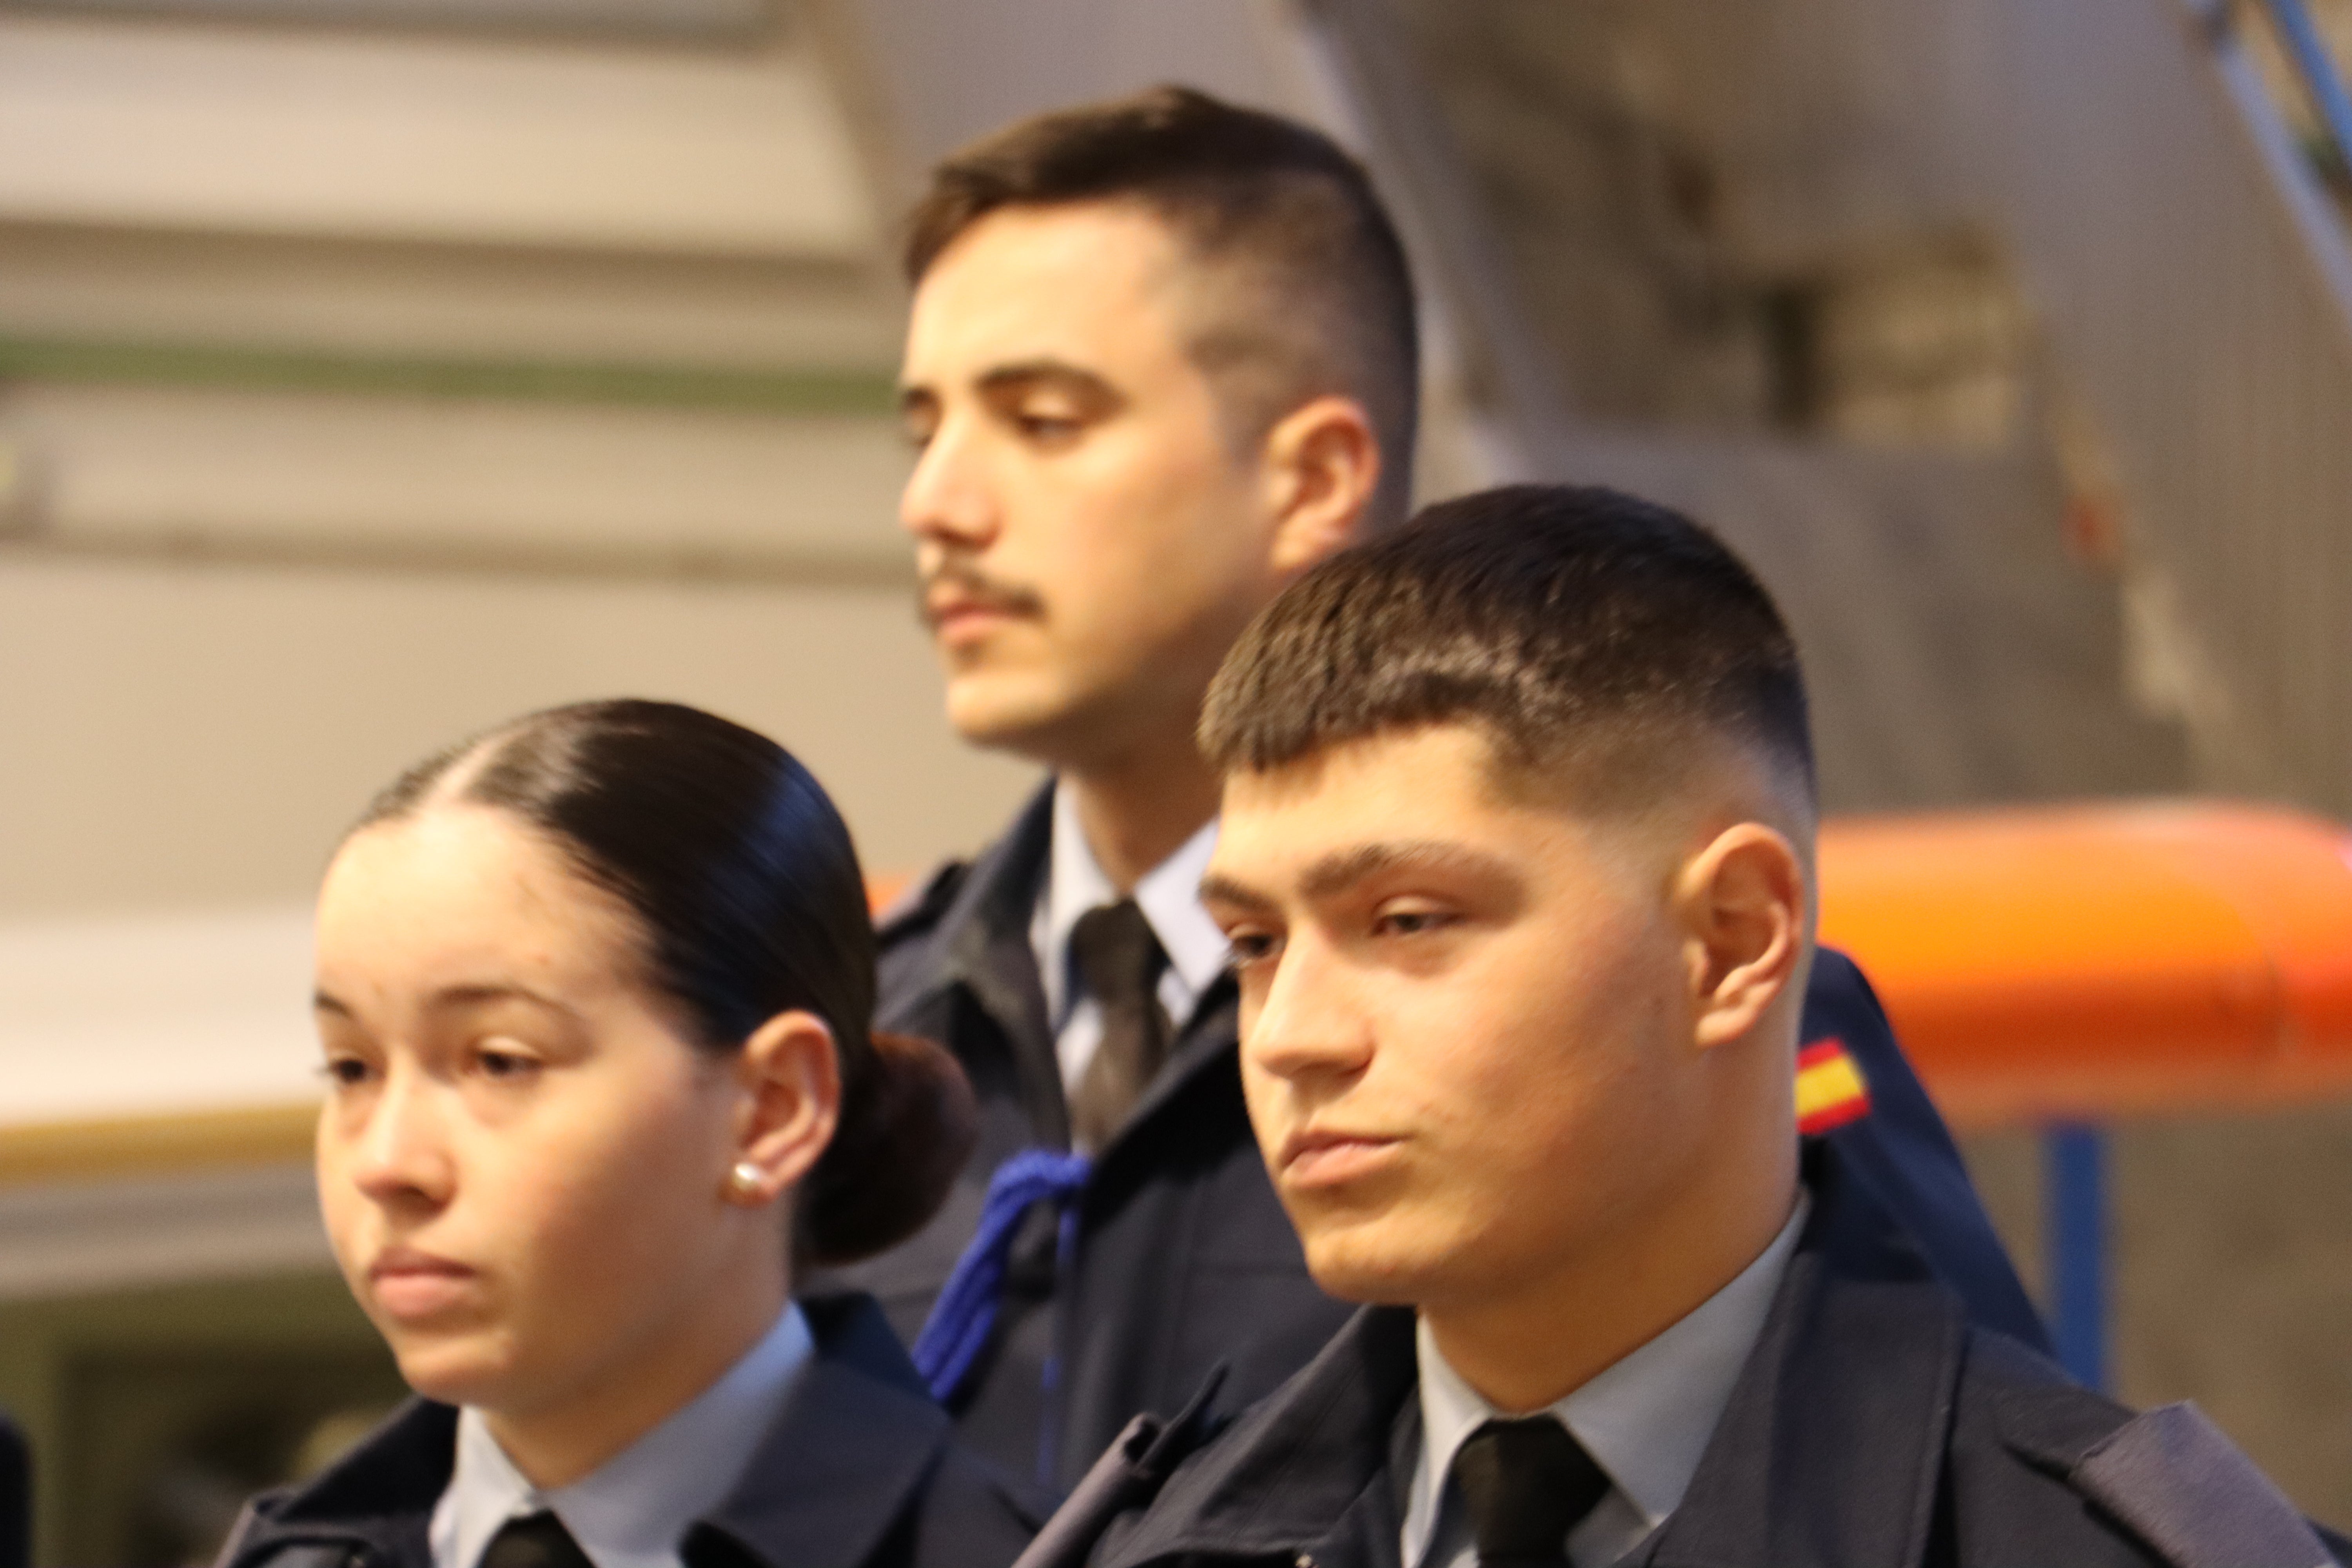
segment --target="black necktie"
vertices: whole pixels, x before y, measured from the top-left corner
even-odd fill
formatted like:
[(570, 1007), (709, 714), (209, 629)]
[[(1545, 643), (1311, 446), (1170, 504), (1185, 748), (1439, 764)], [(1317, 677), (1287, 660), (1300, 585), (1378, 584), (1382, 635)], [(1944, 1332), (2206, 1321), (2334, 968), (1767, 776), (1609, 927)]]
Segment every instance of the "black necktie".
[(1073, 927), (1069, 948), (1081, 978), (1101, 1011), (1102, 1037), (1070, 1098), (1073, 1135), (1079, 1147), (1099, 1152), (1121, 1126), (1166, 1058), (1171, 1027), (1155, 993), (1168, 960), (1142, 910), (1131, 899), (1087, 911)]
[(1452, 1473), (1466, 1504), (1481, 1568), (1564, 1568), (1567, 1534), (1587, 1517), (1612, 1488), (1609, 1478), (1556, 1417), (1486, 1421), (1461, 1446)]
[(543, 1511), (508, 1521), (493, 1537), (479, 1561), (479, 1568), (595, 1568), (593, 1563), (552, 1511)]

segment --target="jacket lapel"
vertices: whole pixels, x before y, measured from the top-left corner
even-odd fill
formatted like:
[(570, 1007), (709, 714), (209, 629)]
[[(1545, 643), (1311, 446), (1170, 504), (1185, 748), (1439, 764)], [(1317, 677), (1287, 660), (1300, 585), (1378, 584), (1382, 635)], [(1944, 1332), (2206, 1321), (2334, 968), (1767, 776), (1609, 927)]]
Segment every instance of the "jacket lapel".
[[(1030, 938), (1031, 921), (1050, 856), (1053, 786), (1050, 783), (1033, 796), (1008, 833), (980, 858), (941, 919), (936, 939), (942, 959), (936, 982), (924, 999), (936, 1001), (940, 992), (958, 992), (987, 1018), (1010, 1052), (1024, 1110), (1038, 1140), (1056, 1148), (1068, 1146), (1068, 1121), (1043, 987)], [(958, 1051), (964, 1050), (970, 1031), (951, 1029)]]
[(688, 1565), (727, 1559), (713, 1536), (772, 1568), (858, 1568), (904, 1513), (946, 1444), (949, 1419), (931, 1401), (877, 1307), (862, 1294), (803, 1300), (817, 1350), (765, 1436), (734, 1494), (710, 1519), (689, 1533), (682, 1556)]
[(1867, 1196), (1840, 1173), (1833, 1151), (1818, 1147), (1807, 1156), (1814, 1211), (1761, 1333), (1683, 1501), (1644, 1553), (1659, 1568), (1916, 1568), (1927, 1552), (1967, 1332), (1959, 1307)]

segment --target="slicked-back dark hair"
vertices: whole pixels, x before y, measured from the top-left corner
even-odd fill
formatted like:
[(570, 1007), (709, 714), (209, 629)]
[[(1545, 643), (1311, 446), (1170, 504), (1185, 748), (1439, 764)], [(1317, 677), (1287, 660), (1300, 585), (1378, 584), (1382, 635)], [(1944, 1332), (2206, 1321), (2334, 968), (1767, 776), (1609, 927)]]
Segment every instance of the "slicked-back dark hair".
[(374, 798), (352, 832), (408, 818), (439, 803), (481, 805), (504, 811), (558, 847), (584, 879), (617, 898), (635, 919), (646, 982), (677, 1006), (698, 1047), (718, 1055), (738, 1050), (768, 1018), (796, 1008), (816, 1014), (832, 1030), (840, 1063), (842, 1106), (835, 1139), (802, 1185), (795, 1240), (800, 1256), (815, 1263), (846, 1262), (881, 1250), (918, 1230), (942, 1200), (977, 1135), (972, 1095), (959, 1068), (935, 1044), (871, 1032), (877, 993), (877, 942), (850, 832), (816, 779), (782, 747), (755, 731), (688, 706), (635, 699), (582, 703), (533, 713), (450, 747), (414, 766)]
[(1292, 120), (1229, 104), (1194, 89), (1166, 85), (1124, 99), (1026, 118), (963, 147), (940, 163), (909, 216), (903, 260), (908, 281), (918, 284), (943, 251), (971, 225), (1000, 208), (1134, 201), (1165, 222), (1191, 259), (1208, 271), (1200, 295), (1209, 302), (1189, 348), (1220, 389), (1231, 424), (1252, 443), (1287, 412), (1327, 392), (1351, 395), (1364, 405), (1381, 443), (1382, 471), (1370, 521), (1397, 521), (1408, 509), (1418, 407), (1418, 345), (1413, 289), (1405, 251), (1365, 169), (1324, 133)]
[(1768, 593), (1744, 563), (1708, 531), (1672, 510), (1606, 489), (1527, 485), (1496, 489), (1429, 507), (1403, 528), (1328, 559), (1289, 586), (1253, 623), (1228, 655), (1210, 691), (1200, 730), (1202, 749), (1222, 771), (1276, 769), (1352, 740), (1441, 722), (1468, 722), (1486, 731), (1511, 769), (1558, 777), (1580, 799), (1600, 807), (1635, 806), (1671, 792), (1663, 772), (1690, 759), (1694, 741), (1724, 735), (1758, 749), (1813, 795), (1813, 762), (1798, 650)]

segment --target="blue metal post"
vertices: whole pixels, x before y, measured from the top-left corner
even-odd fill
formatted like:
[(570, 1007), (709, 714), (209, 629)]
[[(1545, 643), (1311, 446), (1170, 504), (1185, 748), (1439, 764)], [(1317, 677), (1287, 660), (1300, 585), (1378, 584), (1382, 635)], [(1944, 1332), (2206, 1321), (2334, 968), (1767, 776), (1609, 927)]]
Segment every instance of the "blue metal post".
[(2047, 1130), (2044, 1146), (2044, 1242), (2051, 1327), (2061, 1363), (2078, 1380), (2091, 1388), (2105, 1389), (2107, 1377), (2107, 1231), (2105, 1192), (2105, 1133), (2091, 1125), (2063, 1124)]

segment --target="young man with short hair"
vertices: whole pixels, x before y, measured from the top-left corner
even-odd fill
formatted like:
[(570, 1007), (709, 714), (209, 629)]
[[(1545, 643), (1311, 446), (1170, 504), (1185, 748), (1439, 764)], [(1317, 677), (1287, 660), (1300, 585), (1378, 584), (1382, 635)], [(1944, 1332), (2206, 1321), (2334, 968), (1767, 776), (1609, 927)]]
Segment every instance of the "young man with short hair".
[(1928, 1565), (2326, 1563), (2329, 1553), (2274, 1489), (2189, 1406), (2136, 1419), (1968, 1314), (1827, 1139), (1801, 1147), (1789, 1086), (1812, 942), (1815, 806), (1804, 695), (1795, 648), (1763, 588), (1712, 536), (1671, 511), (1604, 490), (1523, 486), (1459, 500), (1305, 576), (1244, 634), (1208, 698), (1202, 746), (1225, 774), (1221, 834), (1203, 888), (1240, 975), (1243, 1080), (1257, 1139), (1318, 1284), (1365, 1309), (1301, 1374), (1174, 1474), (1150, 1511), (1115, 1533), (1097, 1568), (1294, 1563), (1301, 1568), (1591, 1568), (1612, 1563)]
[[(1363, 170), (1317, 131), (1175, 89), (1019, 123), (948, 159), (913, 216), (906, 262), (915, 296), (902, 375), (905, 420), (920, 450), (902, 500), (954, 724), (969, 740), (1038, 760), (1055, 779), (976, 864), (946, 868), (884, 925), (882, 1026), (944, 1040), (974, 1078), (984, 1110), (982, 1145), (961, 1192), (926, 1234), (854, 1277), (882, 1298), (971, 1445), (1057, 1496), (1137, 1411), (1174, 1408), (1220, 1363), (1236, 1408), (1302, 1366), (1347, 1314), (1314, 1287), (1249, 1136), (1234, 1062), (1234, 1005), (1223, 941), (1195, 895), (1214, 837), (1218, 782), (1192, 739), (1203, 692), (1235, 636), (1287, 581), (1358, 538), (1401, 523), (1408, 500), (1418, 370), (1412, 285), (1402, 247)], [(1847, 1145), (1985, 1318), (2040, 1331), (1944, 1131), (1853, 966), (1834, 958), (1818, 966), (1807, 1037), (1841, 1036), (1870, 1086), (1829, 1136)]]

